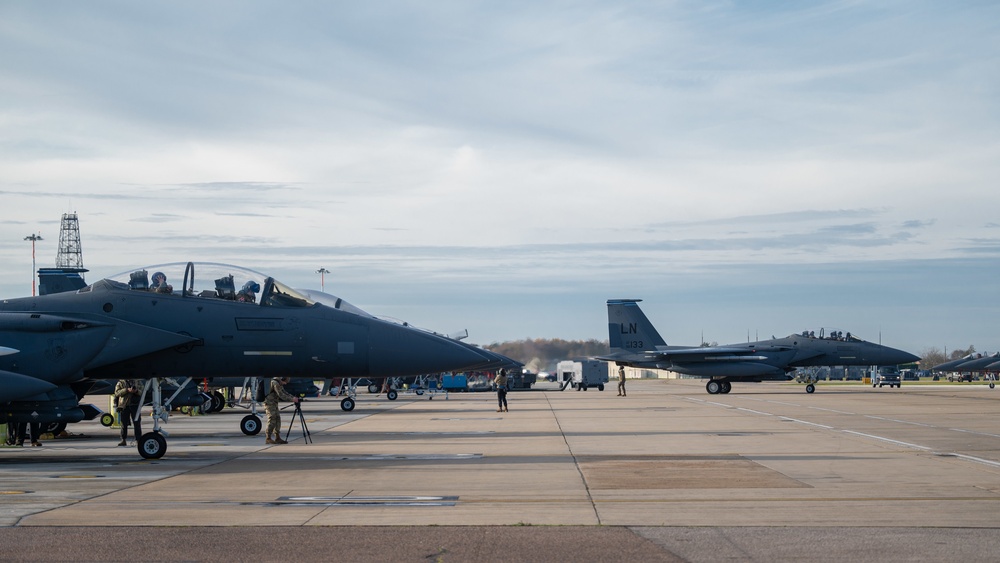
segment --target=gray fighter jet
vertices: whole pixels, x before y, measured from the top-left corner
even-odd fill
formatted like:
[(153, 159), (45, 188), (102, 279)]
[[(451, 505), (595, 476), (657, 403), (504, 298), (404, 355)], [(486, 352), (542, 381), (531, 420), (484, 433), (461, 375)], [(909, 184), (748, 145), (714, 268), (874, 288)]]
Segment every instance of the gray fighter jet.
[(978, 355), (973, 353), (974, 354), (969, 354), (961, 358), (949, 361), (931, 368), (931, 371), (956, 371), (956, 367), (963, 364), (982, 358), (981, 354)]
[(69, 292), (0, 301), (0, 422), (66, 423), (95, 418), (101, 411), (79, 402), (96, 379), (145, 379), (153, 401), (154, 430), (139, 438), (138, 451), (145, 458), (159, 458), (166, 452), (166, 439), (158, 424), (167, 417), (159, 384), (162, 378), (184, 382), (190, 378), (291, 376), (317, 379), (349, 377), (390, 377), (475, 369), (498, 362), (498, 357), (435, 333), (373, 317), (340, 299), (318, 301), (264, 274), (224, 264), (195, 264), (190, 262), (139, 269)]
[[(991, 355), (985, 354), (970, 354), (958, 360), (950, 361), (932, 368), (932, 371), (941, 371), (967, 373), (984, 373), (991, 390), (995, 387), (996, 375), (1000, 370), (1000, 352)], [(971, 381), (971, 374), (968, 379)]]
[[(607, 301), (610, 354), (597, 359), (627, 366), (668, 370), (683, 374), (710, 378), (705, 387), (709, 394), (730, 393), (732, 381), (758, 382), (771, 379), (786, 380), (791, 379), (790, 373), (801, 367), (857, 365), (895, 365), (918, 361), (919, 357), (903, 351), (864, 341), (848, 333), (832, 332), (829, 336), (820, 331), (820, 337), (808, 331), (783, 338), (729, 345), (692, 347), (667, 345), (639, 307), (637, 299), (619, 299)], [(805, 387), (808, 393), (815, 392), (815, 385), (811, 382)]]

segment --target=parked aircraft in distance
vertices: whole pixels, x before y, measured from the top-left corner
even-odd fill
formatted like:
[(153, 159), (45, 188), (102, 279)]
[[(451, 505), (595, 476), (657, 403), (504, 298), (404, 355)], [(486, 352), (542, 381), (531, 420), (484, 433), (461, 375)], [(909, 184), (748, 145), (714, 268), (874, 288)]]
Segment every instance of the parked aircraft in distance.
[(977, 354), (969, 354), (961, 358), (949, 361), (931, 368), (931, 371), (955, 371), (955, 367), (962, 364), (981, 358), (980, 354), (977, 358)]
[[(970, 354), (957, 360), (953, 360), (939, 365), (932, 368), (932, 371), (940, 371), (970, 373), (985, 373), (991, 389), (995, 388), (996, 373), (1000, 372), (1000, 352), (991, 355), (985, 354)], [(971, 382), (971, 375), (969, 379)]]
[(932, 371), (982, 372), (993, 371), (997, 371), (1000, 366), (1000, 352), (991, 355), (985, 354), (971, 354), (960, 359), (941, 364), (932, 368)]
[(340, 299), (311, 298), (264, 274), (224, 264), (197, 264), (188, 262), (137, 269), (114, 278), (101, 280), (76, 291), (1, 301), (0, 309), (0, 422), (75, 422), (96, 417), (100, 410), (78, 403), (96, 379), (142, 379), (152, 393), (154, 429), (138, 439), (139, 454), (147, 458), (159, 458), (166, 452), (166, 440), (158, 425), (167, 415), (159, 384), (161, 377), (184, 381), (194, 378), (291, 376), (317, 379), (351, 377), (389, 377), (479, 369), (497, 364), (500, 357), (435, 333), (374, 317)]
[[(637, 299), (615, 299), (607, 301), (610, 354), (597, 359), (633, 367), (668, 370), (682, 374), (710, 378), (705, 387), (709, 394), (729, 393), (733, 381), (758, 382), (768, 379), (789, 380), (795, 368), (816, 366), (848, 366), (895, 365), (918, 361), (919, 357), (903, 351), (864, 341), (848, 333), (834, 332), (826, 336), (821, 329), (819, 337), (808, 331), (783, 338), (720, 346), (668, 346), (639, 307)], [(808, 393), (815, 392), (815, 385), (810, 382), (805, 388)]]

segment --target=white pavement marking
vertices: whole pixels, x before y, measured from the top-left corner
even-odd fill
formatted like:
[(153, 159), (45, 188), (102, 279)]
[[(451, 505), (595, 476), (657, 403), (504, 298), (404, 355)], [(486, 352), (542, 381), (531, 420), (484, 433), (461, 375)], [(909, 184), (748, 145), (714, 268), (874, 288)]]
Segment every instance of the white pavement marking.
[(1000, 435), (990, 433), (968, 430), (956, 428), (949, 428), (949, 430), (966, 433), (991, 437), (1000, 438)]
[(906, 442), (896, 440), (880, 436), (849, 430), (841, 430), (841, 432), (866, 437), (891, 443), (925, 451), (932, 451), (932, 448)]
[(826, 429), (835, 430), (834, 427), (806, 421), (789, 417), (784, 416), (780, 416), (781, 419), (807, 425), (814, 426)]
[[(733, 409), (763, 416), (776, 416), (782, 420), (868, 438), (881, 441), (922, 451), (933, 452), (933, 448), (880, 436), (816, 423), (790, 417), (755, 410), (728, 404), (687, 397), (686, 399), (710, 405)], [(958, 453), (940, 453), (939, 455), (954, 457), (964, 460), (1000, 468), (1000, 462), (993, 461)], [(931, 428), (940, 429), (946, 428), (933, 425), (870, 415), (862, 415), (867, 418)], [(948, 428), (948, 430), (1000, 438), (1000, 435), (986, 433), (953, 428)], [(816, 407), (807, 407), (810, 408), (854, 416), (854, 413)], [(800, 407), (803, 405), (776, 401), (764, 400), (763, 401), (787, 406)]]
[(864, 415), (865, 417), (880, 420), (899, 423), (932, 428), (939, 428), (938, 426), (929, 424), (908, 421), (877, 416), (873, 415)]

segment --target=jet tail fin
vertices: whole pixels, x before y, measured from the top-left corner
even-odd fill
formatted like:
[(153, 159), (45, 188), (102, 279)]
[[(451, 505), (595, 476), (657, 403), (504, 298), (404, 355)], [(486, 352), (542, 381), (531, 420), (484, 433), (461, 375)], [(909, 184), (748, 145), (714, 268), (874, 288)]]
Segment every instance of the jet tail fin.
[(638, 304), (639, 299), (613, 299), (607, 301), (608, 312), (609, 342), (612, 355), (616, 352), (623, 352), (634, 353), (653, 349), (657, 346), (666, 346), (665, 342), (640, 308)]

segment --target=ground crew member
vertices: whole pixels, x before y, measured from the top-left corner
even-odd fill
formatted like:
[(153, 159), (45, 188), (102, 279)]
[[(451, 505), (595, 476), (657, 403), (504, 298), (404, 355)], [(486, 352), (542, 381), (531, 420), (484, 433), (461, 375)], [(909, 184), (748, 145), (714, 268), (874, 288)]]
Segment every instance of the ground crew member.
[(137, 415), (141, 409), (141, 398), (137, 383), (133, 380), (118, 380), (114, 394), (117, 408), (119, 412), (121, 441), (117, 446), (127, 446), (128, 426), (134, 423), (134, 436), (137, 443), (142, 433), (141, 428), (141, 417)]
[(626, 396), (625, 383), (626, 380), (624, 366), (619, 366), (618, 373), (618, 396)]
[(505, 369), (501, 369), (494, 379), (497, 391), (498, 403), (499, 407), (497, 412), (507, 412), (507, 384), (508, 380)]
[(265, 444), (287, 444), (286, 440), (282, 439), (280, 435), (281, 427), (280, 411), (278, 406), (279, 400), (290, 401), (294, 403), (298, 403), (300, 398), (290, 395), (283, 386), (291, 380), (287, 377), (273, 378), (270, 383), (270, 391), (267, 395), (264, 401), (268, 420), (266, 434), (267, 434)]

